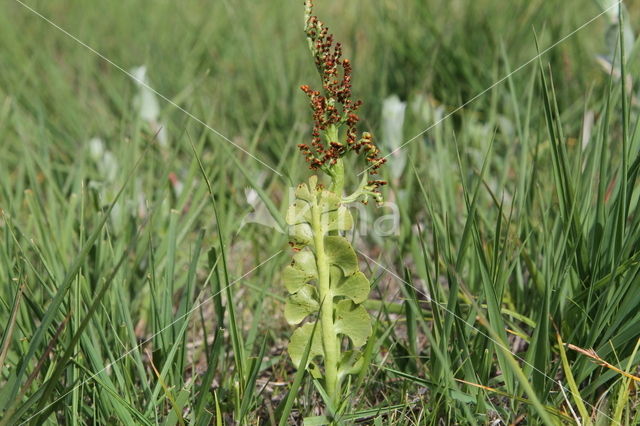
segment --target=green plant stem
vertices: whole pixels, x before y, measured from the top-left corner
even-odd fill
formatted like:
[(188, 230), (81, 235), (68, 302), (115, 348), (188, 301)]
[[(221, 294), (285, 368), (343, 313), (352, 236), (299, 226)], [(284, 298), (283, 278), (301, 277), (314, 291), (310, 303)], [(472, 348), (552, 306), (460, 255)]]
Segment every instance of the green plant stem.
[(344, 187), (344, 164), (341, 158), (337, 160), (336, 164), (331, 167), (331, 179), (332, 177), (331, 191), (338, 195), (339, 197), (343, 197)]
[(321, 208), (316, 201), (312, 206), (312, 225), (314, 236), (318, 277), (318, 286), (320, 299), (322, 302), (320, 316), (325, 363), (325, 380), (326, 392), (332, 402), (336, 402), (336, 397), (338, 393), (338, 367), (339, 343), (334, 328), (334, 317), (333, 294), (330, 285), (330, 266), (324, 248), (324, 237), (321, 225)]

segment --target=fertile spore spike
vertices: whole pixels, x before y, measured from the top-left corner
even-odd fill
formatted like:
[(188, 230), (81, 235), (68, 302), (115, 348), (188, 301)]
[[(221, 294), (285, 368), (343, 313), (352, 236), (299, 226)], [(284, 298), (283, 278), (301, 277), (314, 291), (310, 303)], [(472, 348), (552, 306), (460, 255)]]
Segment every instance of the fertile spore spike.
[[(301, 89), (309, 98), (314, 122), (311, 141), (312, 149), (299, 145), (302, 153), (312, 169), (329, 169), (337, 164), (338, 160), (351, 151), (365, 156), (371, 174), (375, 174), (377, 169), (386, 161), (379, 157), (380, 152), (373, 142), (371, 134), (365, 132), (358, 140), (356, 126), (359, 121), (357, 111), (363, 102), (352, 99), (352, 66), (350, 60), (342, 57), (342, 44), (335, 42), (326, 25), (312, 14), (313, 4), (311, 0), (306, 0), (305, 5), (306, 18), (305, 31), (313, 57), (322, 82), (322, 91), (314, 90), (308, 85), (302, 85)], [(345, 126), (344, 143), (340, 141), (340, 131)], [(385, 184), (384, 180), (376, 180), (375, 188)], [(327, 143), (322, 142), (321, 134), (325, 137)]]

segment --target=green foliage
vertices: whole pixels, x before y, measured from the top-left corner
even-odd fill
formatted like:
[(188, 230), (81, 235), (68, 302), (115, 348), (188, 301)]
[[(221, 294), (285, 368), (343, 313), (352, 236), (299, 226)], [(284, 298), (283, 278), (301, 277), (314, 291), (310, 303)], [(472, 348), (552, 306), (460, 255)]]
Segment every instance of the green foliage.
[[(294, 364), (299, 367), (304, 351), (311, 339), (311, 332), (322, 308), (330, 312), (330, 324), (323, 320), (318, 322), (308, 358), (311, 373), (317, 378), (323, 377), (322, 369), (315, 362), (324, 358), (325, 368), (337, 368), (339, 377), (338, 388), (347, 375), (358, 375), (364, 366), (360, 352), (342, 351), (344, 338), (348, 338), (350, 348), (357, 349), (364, 345), (372, 332), (371, 318), (362, 304), (367, 300), (371, 284), (359, 269), (356, 253), (349, 242), (343, 236), (331, 234), (352, 229), (353, 223), (351, 214), (338, 195), (319, 186), (317, 176), (312, 176), (307, 184), (300, 184), (295, 190), (295, 198), (288, 209), (286, 220), (291, 227), (290, 239), (297, 251), (290, 265), (286, 266), (283, 272), (283, 281), (290, 294), (285, 305), (284, 315), (289, 324), (296, 325), (308, 318), (311, 322), (307, 322), (295, 330), (290, 340), (288, 351)], [(337, 360), (339, 365), (327, 366), (326, 352), (335, 350), (336, 344), (341, 354)], [(320, 288), (320, 271), (328, 273), (329, 290)], [(330, 327), (333, 339), (325, 342), (323, 327)], [(322, 239), (322, 244), (317, 244), (318, 239)], [(322, 261), (329, 267), (323, 267)]]

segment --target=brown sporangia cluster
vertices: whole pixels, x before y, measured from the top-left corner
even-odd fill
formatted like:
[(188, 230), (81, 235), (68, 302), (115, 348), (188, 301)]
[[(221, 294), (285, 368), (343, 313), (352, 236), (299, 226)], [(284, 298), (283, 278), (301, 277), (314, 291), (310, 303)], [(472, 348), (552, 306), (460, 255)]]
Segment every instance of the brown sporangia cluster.
[[(358, 154), (363, 154), (369, 165), (369, 174), (376, 174), (378, 168), (387, 161), (380, 157), (380, 151), (373, 142), (372, 135), (365, 131), (358, 140), (356, 126), (359, 120), (357, 111), (363, 102), (352, 99), (351, 83), (352, 67), (349, 59), (342, 59), (342, 47), (319, 19), (309, 13), (305, 29), (316, 66), (322, 80), (322, 91), (312, 89), (307, 85), (300, 86), (310, 100), (314, 123), (311, 146), (302, 143), (298, 146), (313, 170), (333, 165), (349, 151), (354, 151)], [(332, 128), (336, 129), (346, 127), (346, 136), (343, 141), (337, 140), (340, 134), (336, 131), (326, 131)], [(375, 180), (368, 183), (377, 187), (383, 185), (383, 181)], [(309, 12), (312, 7), (312, 0), (307, 0), (305, 4)]]

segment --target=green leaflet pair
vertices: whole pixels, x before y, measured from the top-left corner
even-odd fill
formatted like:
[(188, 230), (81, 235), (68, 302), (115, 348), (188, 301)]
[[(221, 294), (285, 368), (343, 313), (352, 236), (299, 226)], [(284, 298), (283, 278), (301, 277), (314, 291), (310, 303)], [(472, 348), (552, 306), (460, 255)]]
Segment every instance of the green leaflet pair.
[[(285, 306), (285, 318), (293, 326), (309, 320), (296, 329), (291, 338), (288, 348), (289, 353), (295, 365), (300, 368), (301, 359), (314, 327), (314, 320), (318, 317), (318, 324), (312, 342), (307, 367), (312, 375), (318, 379), (324, 378), (325, 389), (330, 398), (334, 400), (340, 395), (341, 384), (348, 375), (359, 373), (363, 367), (363, 360), (356, 350), (365, 344), (372, 332), (371, 319), (362, 304), (369, 296), (370, 282), (359, 269), (356, 253), (348, 240), (339, 234), (353, 228), (353, 219), (348, 209), (343, 205), (341, 197), (317, 184), (317, 176), (312, 176), (307, 184), (300, 184), (295, 191), (295, 199), (288, 209), (286, 220), (290, 227), (290, 241), (298, 251), (293, 257), (293, 261), (283, 270), (283, 281), (290, 295)], [(324, 372), (318, 362), (319, 358), (323, 360)]]

